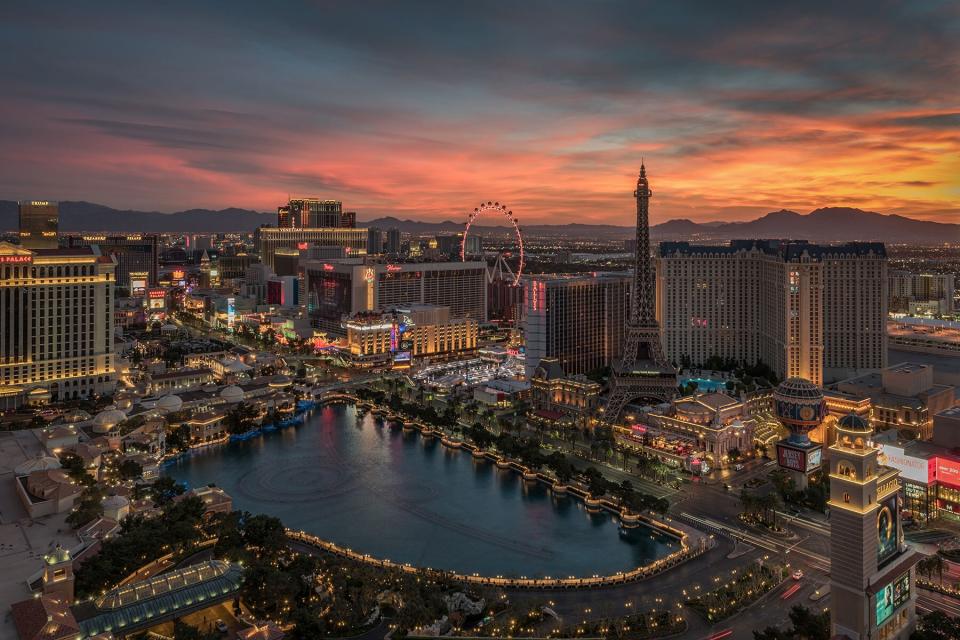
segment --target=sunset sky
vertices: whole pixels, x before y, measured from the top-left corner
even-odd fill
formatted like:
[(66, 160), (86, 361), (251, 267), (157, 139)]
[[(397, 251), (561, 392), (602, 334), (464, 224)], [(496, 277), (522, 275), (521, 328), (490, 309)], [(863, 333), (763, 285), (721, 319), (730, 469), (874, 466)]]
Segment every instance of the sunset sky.
[(654, 192), (653, 223), (684, 216), (698, 221), (746, 219), (784, 207), (805, 213), (817, 207), (840, 205), (943, 221), (960, 219), (960, 2), (667, 2), (548, 1), (459, 2), (50, 2), (5, 2), (0, 9), (0, 198), (84, 199), (120, 208), (172, 211), (195, 207), (273, 209), (291, 193), (340, 199), (363, 220), (383, 215), (429, 220), (460, 219), (482, 200), (505, 201), (524, 222), (630, 222), (636, 170), (644, 156)]

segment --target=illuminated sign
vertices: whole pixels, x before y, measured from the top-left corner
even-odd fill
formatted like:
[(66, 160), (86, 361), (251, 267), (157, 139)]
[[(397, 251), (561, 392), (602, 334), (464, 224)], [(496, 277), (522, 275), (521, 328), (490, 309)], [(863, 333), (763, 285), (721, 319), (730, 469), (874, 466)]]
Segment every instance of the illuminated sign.
[(885, 459), (885, 465), (900, 470), (902, 478), (925, 484), (934, 482), (936, 475), (936, 459), (925, 460), (908, 455), (902, 447), (886, 444), (878, 444)]
[(956, 487), (960, 487), (960, 463), (947, 459), (938, 457), (936, 460), (936, 478), (937, 482), (948, 484)]
[(299, 242), (296, 247), (300, 250), (307, 250), (309, 246), (310, 245), (306, 242)]
[(876, 594), (875, 612), (876, 626), (880, 625), (892, 616), (895, 611), (909, 600), (910, 596), (910, 579), (909, 572), (903, 574), (886, 586)]
[(0, 263), (11, 264), (15, 264), (32, 263), (33, 257), (32, 255), (2, 255), (0, 258)]
[(163, 289), (150, 289), (147, 293), (148, 297), (152, 299), (158, 299), (156, 298), (163, 299), (167, 292)]
[(227, 300), (227, 320), (229, 328), (234, 326), (236, 314), (235, 307), (235, 298), (229, 297)]
[(883, 565), (896, 554), (899, 544), (899, 515), (898, 494), (894, 493), (883, 500), (877, 513), (877, 538), (878, 544), (877, 557), (878, 567)]
[(365, 268), (364, 278), (367, 283), (372, 283), (375, 278), (375, 272), (373, 268)]
[(87, 236), (82, 236), (83, 240), (88, 242), (92, 242), (105, 241), (107, 236), (99, 235), (100, 236), (93, 235), (89, 235)]
[(783, 468), (805, 473), (807, 469), (806, 460), (806, 452), (800, 449), (786, 446), (782, 443), (777, 443), (778, 462), (780, 467)]
[(334, 271), (335, 269), (334, 265), (327, 263), (326, 262), (323, 266), (324, 271)]
[(172, 272), (171, 276), (173, 280), (183, 280), (185, 277), (185, 271), (181, 269), (177, 269)]
[(806, 472), (809, 472), (819, 467), (822, 461), (822, 449), (818, 447), (810, 451), (807, 456)]
[(388, 272), (398, 272), (402, 270), (402, 266), (389, 264), (385, 267)]

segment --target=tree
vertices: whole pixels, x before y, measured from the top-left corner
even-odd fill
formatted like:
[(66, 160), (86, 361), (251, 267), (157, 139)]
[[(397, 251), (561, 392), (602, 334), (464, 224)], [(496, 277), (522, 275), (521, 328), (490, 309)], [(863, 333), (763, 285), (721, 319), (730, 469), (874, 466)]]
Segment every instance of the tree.
[(939, 611), (935, 611), (918, 616), (917, 626), (916, 630), (910, 635), (910, 640), (953, 640), (960, 637), (960, 618), (952, 618)]
[(121, 477), (125, 480), (131, 480), (141, 477), (143, 470), (142, 465), (135, 460), (127, 459), (119, 464), (118, 471)]
[(754, 631), (754, 640), (829, 640), (831, 636), (830, 631), (830, 617), (829, 612), (814, 613), (802, 605), (795, 605), (788, 614), (792, 627), (786, 630), (770, 626), (761, 631)]
[(104, 496), (102, 490), (96, 485), (92, 485), (85, 488), (81, 494), (80, 499), (66, 519), (67, 524), (74, 528), (78, 528), (85, 525), (102, 516), (103, 512), (102, 501)]
[(236, 407), (229, 411), (226, 417), (226, 422), (229, 433), (234, 434), (241, 434), (252, 430), (255, 426), (254, 420), (258, 412), (255, 407), (245, 402), (240, 402)]
[(189, 424), (181, 424), (172, 430), (165, 440), (168, 448), (178, 452), (188, 450), (191, 437)]
[(742, 454), (739, 448), (734, 447), (729, 449), (727, 454), (730, 462), (735, 463), (741, 458)]

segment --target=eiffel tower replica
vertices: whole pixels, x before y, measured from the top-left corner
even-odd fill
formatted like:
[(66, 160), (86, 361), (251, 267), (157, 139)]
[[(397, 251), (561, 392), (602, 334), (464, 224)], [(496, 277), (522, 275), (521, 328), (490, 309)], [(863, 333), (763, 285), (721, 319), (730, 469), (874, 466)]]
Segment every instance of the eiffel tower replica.
[(655, 316), (655, 287), (650, 258), (649, 225), (649, 199), (653, 195), (642, 163), (635, 193), (637, 209), (636, 230), (636, 253), (630, 318), (626, 327), (622, 355), (613, 366), (608, 400), (603, 415), (603, 420), (610, 424), (615, 424), (626, 404), (636, 400), (659, 403), (668, 402), (675, 397), (677, 386), (677, 372), (668, 362), (663, 351), (658, 323)]

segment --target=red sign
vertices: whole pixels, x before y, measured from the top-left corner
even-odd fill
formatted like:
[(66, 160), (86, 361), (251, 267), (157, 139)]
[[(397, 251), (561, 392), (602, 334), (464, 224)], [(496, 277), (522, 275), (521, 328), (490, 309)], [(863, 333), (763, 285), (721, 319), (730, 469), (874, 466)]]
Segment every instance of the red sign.
[(785, 446), (778, 443), (777, 448), (779, 467), (801, 472), (806, 472), (806, 455), (804, 451)]
[(323, 265), (323, 269), (326, 271), (334, 271), (335, 269), (334, 265), (327, 263)]
[(6, 255), (4, 256), (0, 256), (0, 263), (8, 263), (6, 264), (15, 263), (19, 264), (24, 263), (31, 263), (34, 256), (28, 255)]
[(402, 270), (402, 267), (398, 265), (387, 265), (386, 269), (387, 269), (388, 272), (397, 272)]
[(307, 250), (309, 245), (307, 242), (299, 242), (297, 246), (299, 250)]
[(148, 291), (148, 297), (153, 299), (164, 298), (166, 294), (166, 291), (162, 289), (152, 289)]
[(936, 479), (938, 482), (948, 484), (955, 487), (960, 487), (960, 463), (955, 461), (938, 457), (936, 460)]

